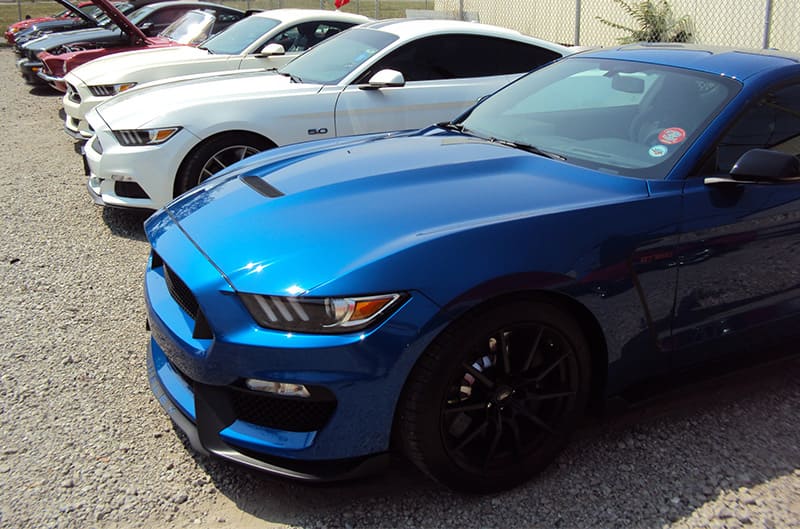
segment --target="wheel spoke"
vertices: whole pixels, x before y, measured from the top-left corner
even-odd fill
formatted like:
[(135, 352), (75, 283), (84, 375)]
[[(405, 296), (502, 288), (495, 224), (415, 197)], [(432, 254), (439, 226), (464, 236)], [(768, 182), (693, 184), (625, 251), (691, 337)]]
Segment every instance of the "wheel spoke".
[(535, 382), (539, 382), (543, 379), (564, 360), (569, 356), (569, 352), (565, 352), (554, 361), (542, 372), (535, 378)]
[(520, 435), (519, 426), (516, 421), (510, 418), (504, 418), (504, 421), (507, 421), (512, 434), (513, 447), (513, 451), (515, 456), (519, 457), (521, 453), (521, 439)]
[(502, 436), (503, 430), (503, 422), (502, 418), (498, 414), (495, 426), (496, 431), (494, 436), (488, 449), (485, 457), (483, 467), (486, 468), (494, 456)]
[(541, 428), (549, 433), (554, 434), (557, 432), (544, 422), (537, 416), (532, 413), (523, 406), (515, 404), (513, 404), (514, 409), (519, 413), (525, 416), (532, 422)]
[(521, 400), (525, 401), (540, 401), (545, 400), (556, 399), (571, 396), (573, 396), (577, 393), (573, 391), (568, 391), (564, 392), (561, 392), (545, 394), (536, 394), (534, 393)]
[(532, 363), (544, 332), (544, 328), (540, 327), (536, 337), (534, 341), (523, 365), (521, 371), (523, 373), (529, 369)]
[(489, 401), (485, 401), (472, 404), (461, 405), (453, 407), (447, 408), (442, 412), (446, 415), (456, 413), (464, 413), (472, 411), (478, 411), (486, 409), (489, 405)]
[(454, 451), (461, 451), (465, 446), (471, 442), (481, 433), (485, 431), (488, 423), (484, 422), (465, 438), (460, 441), (460, 443), (454, 447)]
[(220, 169), (225, 169), (223, 168), (228, 167), (218, 158), (219, 152), (218, 154), (212, 157), (209, 161), (210, 162), (215, 162), (219, 167), (220, 165)]
[(480, 371), (471, 365), (467, 364), (462, 364), (462, 367), (471, 375), (489, 389), (494, 389), (495, 383)]
[(500, 340), (501, 352), (503, 360), (503, 369), (505, 374), (509, 375), (511, 372), (510, 345), (509, 341), (511, 333), (510, 331), (504, 331), (501, 333)]

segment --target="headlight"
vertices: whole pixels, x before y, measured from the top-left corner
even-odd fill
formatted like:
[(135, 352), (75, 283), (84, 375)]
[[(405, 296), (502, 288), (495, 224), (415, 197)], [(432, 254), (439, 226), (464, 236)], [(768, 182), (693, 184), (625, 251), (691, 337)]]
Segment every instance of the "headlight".
[(312, 298), (269, 296), (249, 294), (241, 294), (241, 299), (258, 324), (264, 327), (284, 331), (305, 333), (328, 334), (345, 333), (359, 331), (387, 317), (407, 296), (403, 294), (394, 293), (390, 294), (360, 297), (322, 298)]
[(125, 83), (106, 85), (89, 86), (88, 89), (94, 96), (101, 97), (109, 97), (118, 94), (136, 86), (136, 82), (131, 82), (129, 83)]
[(134, 130), (125, 130), (113, 131), (114, 136), (121, 145), (128, 146), (136, 146), (155, 145), (163, 143), (172, 137), (175, 133), (179, 131), (181, 127), (169, 127), (169, 128)]

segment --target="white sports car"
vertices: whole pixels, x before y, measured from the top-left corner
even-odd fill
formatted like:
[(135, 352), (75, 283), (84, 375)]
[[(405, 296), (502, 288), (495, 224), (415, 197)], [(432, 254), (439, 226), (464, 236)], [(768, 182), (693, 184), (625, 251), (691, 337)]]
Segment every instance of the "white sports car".
[(307, 140), (421, 127), (458, 116), (481, 97), (491, 93), (523, 73), (570, 53), (571, 49), (502, 28), (458, 21), (400, 19), (374, 22), (351, 29), (311, 49), (275, 72), (236, 72), (156, 84), (127, 91), (90, 111), (86, 118), (95, 133), (84, 147), (89, 191), (97, 203), (110, 206), (156, 209), (230, 164), (262, 150)]
[(256, 68), (276, 68), (282, 66), (313, 45), (347, 28), (370, 21), (367, 17), (338, 11), (303, 9), (276, 9), (253, 14), (236, 23), (223, 32), (204, 42), (201, 47), (175, 47), (133, 51), (96, 59), (75, 69), (66, 75), (67, 91), (63, 99), (66, 132), (75, 138), (86, 139), (91, 135), (84, 118), (87, 112), (113, 95), (143, 83), (172, 77), (229, 70)]

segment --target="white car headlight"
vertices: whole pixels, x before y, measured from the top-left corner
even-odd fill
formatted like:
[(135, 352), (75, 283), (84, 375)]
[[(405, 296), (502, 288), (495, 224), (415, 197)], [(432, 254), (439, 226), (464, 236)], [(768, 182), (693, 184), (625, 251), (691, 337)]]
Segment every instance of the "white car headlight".
[(112, 131), (115, 137), (120, 144), (126, 146), (136, 146), (157, 145), (165, 142), (181, 129), (181, 127), (169, 127), (167, 128), (147, 129), (125, 130), (120, 130)]
[(89, 91), (95, 96), (100, 97), (109, 97), (118, 94), (136, 86), (136, 82), (131, 82), (129, 83), (125, 83), (105, 85), (88, 86)]
[(389, 294), (362, 297), (314, 298), (267, 296), (251, 294), (240, 294), (242, 301), (258, 324), (264, 327), (290, 332), (326, 334), (347, 333), (361, 330), (385, 318), (407, 298), (406, 294), (393, 293)]

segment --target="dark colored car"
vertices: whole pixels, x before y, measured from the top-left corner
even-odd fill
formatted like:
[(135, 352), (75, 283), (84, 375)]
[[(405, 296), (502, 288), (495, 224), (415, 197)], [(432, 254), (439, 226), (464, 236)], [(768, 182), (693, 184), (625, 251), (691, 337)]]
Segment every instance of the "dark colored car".
[[(59, 20), (65, 20), (77, 17), (69, 8), (64, 10), (51, 16), (33, 17), (28, 17), (8, 26), (4, 34), (9, 45), (14, 45), (16, 36), (20, 32), (29, 28), (37, 24)], [(78, 4), (77, 7), (90, 13), (94, 10), (99, 11), (99, 9), (90, 2), (86, 1)]]
[(488, 492), (515, 486), (544, 468), (557, 454), (590, 405), (633, 385), (742, 350), (757, 359), (765, 348), (796, 338), (800, 328), (800, 54), (653, 43), (596, 51), (563, 58), (503, 88), (454, 121), (410, 133), (336, 139), (279, 148), (238, 162), (164, 207), (145, 223), (152, 250), (144, 281), (151, 338), (148, 357), (150, 384), (158, 399), (197, 450), (301, 481), (357, 476), (394, 449), (402, 452), (426, 473), (451, 488)]
[[(43, 62), (39, 55), (44, 52), (55, 55), (81, 50), (97, 49), (123, 51), (140, 48), (180, 45), (185, 43), (171, 39), (169, 34), (159, 34), (174, 22), (190, 11), (200, 9), (212, 13), (221, 23), (217, 26), (220, 30), (245, 16), (244, 11), (208, 2), (183, 0), (153, 3), (139, 8), (126, 16), (112, 5), (108, 0), (91, 0), (103, 10), (110, 22), (104, 27), (53, 34), (29, 42), (21, 46), (24, 57), (17, 62), (18, 69), (25, 81), (31, 84), (44, 84), (48, 82), (37, 74), (43, 70)], [(58, 89), (65, 92), (65, 87), (62, 82)], [(109, 53), (114, 51), (105, 51), (98, 54)]]
[[(19, 55), (23, 54), (22, 46), (28, 42), (53, 33), (72, 31), (102, 27), (111, 23), (108, 18), (98, 6), (89, 1), (76, 6), (68, 0), (55, 0), (65, 7), (66, 12), (70, 13), (69, 17), (39, 22), (32, 24), (16, 33), (14, 40), (14, 51)], [(128, 13), (150, 3), (154, 3), (162, 0), (132, 0), (125, 2), (114, 2), (115, 6), (123, 13)]]

